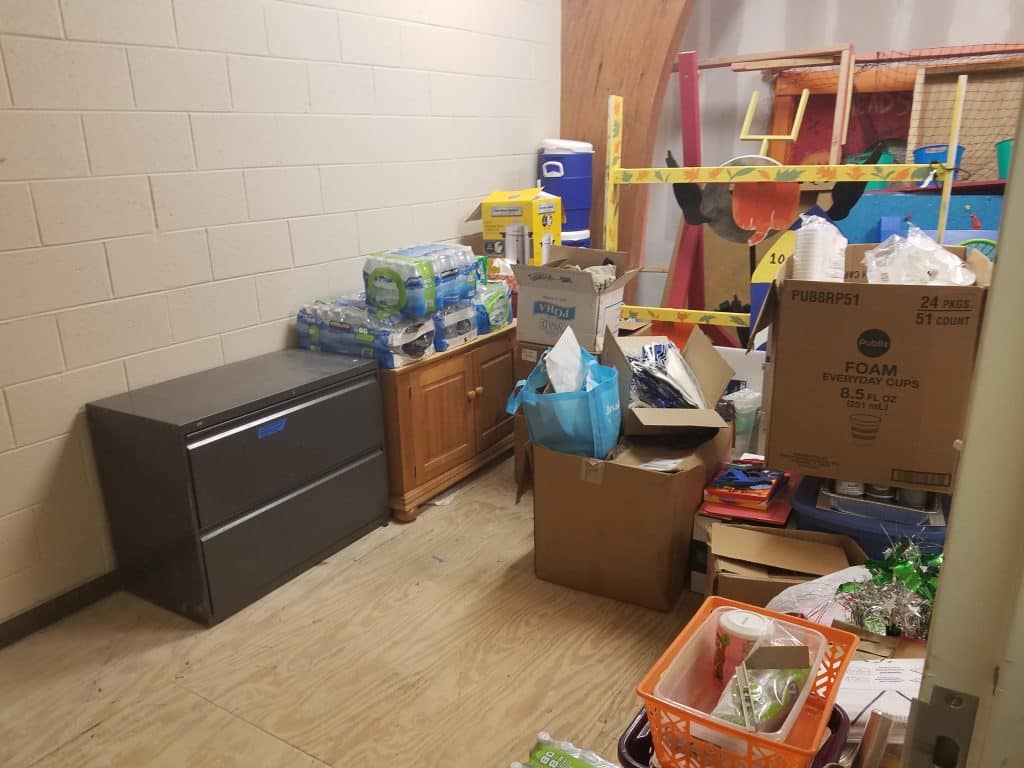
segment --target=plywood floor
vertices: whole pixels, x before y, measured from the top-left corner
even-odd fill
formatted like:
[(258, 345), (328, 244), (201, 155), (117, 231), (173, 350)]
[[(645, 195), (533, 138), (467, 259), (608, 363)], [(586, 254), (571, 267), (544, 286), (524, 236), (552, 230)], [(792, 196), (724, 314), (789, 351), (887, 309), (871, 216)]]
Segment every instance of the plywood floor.
[(673, 614), (658, 613), (541, 582), (532, 573), (532, 505), (528, 497), (515, 507), (511, 460), (478, 474), (447, 506), (429, 507), (412, 525), (383, 527), (214, 629), (205, 630), (122, 592), (0, 652), (0, 765), (10, 768), (29, 766), (346, 766), (501, 766), (527, 755), (538, 729), (578, 742), (615, 759), (615, 741), (639, 707), (633, 687), (697, 605), (689, 594)]

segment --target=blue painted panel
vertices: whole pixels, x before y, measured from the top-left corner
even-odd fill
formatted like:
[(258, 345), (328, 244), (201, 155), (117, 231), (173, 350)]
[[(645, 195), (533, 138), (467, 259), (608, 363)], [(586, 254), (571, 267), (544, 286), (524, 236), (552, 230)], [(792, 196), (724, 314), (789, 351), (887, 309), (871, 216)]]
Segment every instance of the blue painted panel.
[[(937, 229), (939, 195), (925, 194), (890, 194), (869, 192), (864, 194), (847, 218), (835, 223), (851, 243), (875, 243), (881, 241), (879, 223), (882, 217), (896, 217), (903, 221), (907, 215), (918, 226), (926, 230)], [(972, 224), (969, 213), (973, 213), (978, 216), (985, 230), (996, 229), (999, 225), (1004, 197), (996, 195), (956, 195), (951, 199), (948, 228), (954, 230), (971, 230)], [(969, 212), (964, 209), (968, 205), (972, 207)]]

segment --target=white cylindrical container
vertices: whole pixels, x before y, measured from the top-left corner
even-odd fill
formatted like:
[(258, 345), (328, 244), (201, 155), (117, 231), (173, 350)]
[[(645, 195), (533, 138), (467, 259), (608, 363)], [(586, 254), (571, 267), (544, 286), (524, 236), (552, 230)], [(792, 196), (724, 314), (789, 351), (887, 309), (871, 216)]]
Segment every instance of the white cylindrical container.
[(768, 630), (770, 619), (757, 613), (737, 609), (723, 613), (719, 618), (716, 634), (716, 644), (714, 662), (715, 677), (725, 683), (731, 679), (737, 666), (744, 661), (746, 657)]

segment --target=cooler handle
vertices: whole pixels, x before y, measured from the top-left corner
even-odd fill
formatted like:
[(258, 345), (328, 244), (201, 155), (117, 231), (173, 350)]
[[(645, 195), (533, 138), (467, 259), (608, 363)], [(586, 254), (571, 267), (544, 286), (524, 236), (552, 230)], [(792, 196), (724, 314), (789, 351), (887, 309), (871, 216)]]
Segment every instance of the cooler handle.
[[(545, 161), (542, 165), (542, 175), (546, 178), (555, 178), (564, 176), (564, 165), (559, 161)], [(549, 171), (549, 168), (557, 169), (557, 172)]]

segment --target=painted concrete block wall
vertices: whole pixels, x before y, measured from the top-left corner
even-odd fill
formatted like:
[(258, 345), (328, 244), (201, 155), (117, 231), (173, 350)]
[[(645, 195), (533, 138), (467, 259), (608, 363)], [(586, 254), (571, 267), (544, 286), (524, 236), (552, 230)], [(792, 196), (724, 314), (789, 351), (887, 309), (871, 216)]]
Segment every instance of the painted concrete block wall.
[(297, 305), (322, 294), (354, 291), (361, 287), (361, 256), (376, 249), (456, 237), (469, 231), (463, 221), (487, 191), (530, 184), (537, 141), (559, 130), (560, 11), (554, 0), (513, 0), (499, 4), (457, 0), (0, 0), (0, 429), (0, 621), (115, 568), (81, 406), (87, 401), (287, 346)]

